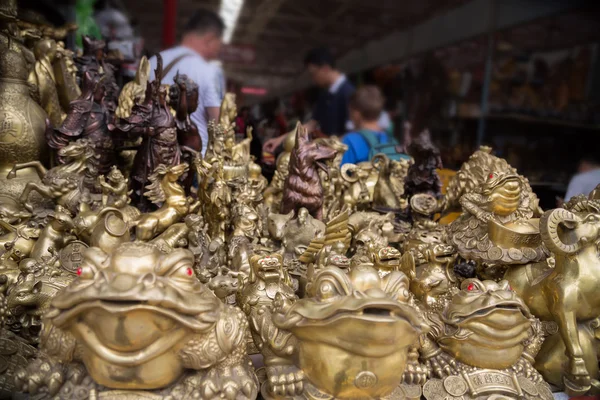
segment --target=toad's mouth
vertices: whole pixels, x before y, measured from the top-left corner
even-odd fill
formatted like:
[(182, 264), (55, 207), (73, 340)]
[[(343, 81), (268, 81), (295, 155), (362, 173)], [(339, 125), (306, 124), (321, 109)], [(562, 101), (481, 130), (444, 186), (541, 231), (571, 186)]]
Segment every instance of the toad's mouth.
[(511, 313), (524, 315), (523, 316), (528, 319), (528, 311), (521, 305), (517, 303), (505, 303), (501, 304), (493, 305), (479, 309), (467, 315), (457, 317), (455, 322), (461, 323), (475, 318), (480, 319), (494, 313), (499, 311), (503, 311), (507, 314)]
[(358, 322), (373, 323), (379, 323), (388, 324), (402, 321), (407, 322), (411, 322), (410, 314), (396, 305), (378, 304), (369, 304), (361, 307), (353, 308), (340, 308), (332, 315), (319, 319), (304, 318), (304, 320), (297, 325), (302, 326), (328, 326), (344, 320), (354, 320)]
[(205, 321), (199, 316), (181, 314), (174, 310), (161, 306), (153, 305), (146, 301), (126, 300), (112, 300), (94, 300), (82, 303), (68, 309), (59, 310), (54, 310), (55, 315), (49, 314), (52, 319), (52, 323), (59, 328), (69, 324), (77, 320), (80, 315), (95, 310), (101, 310), (113, 314), (116, 318), (120, 315), (125, 315), (131, 312), (138, 311), (145, 311), (174, 320), (180, 326), (193, 331), (200, 332), (204, 331), (212, 326), (212, 323)]
[(167, 335), (163, 335), (149, 345), (142, 349), (130, 352), (120, 351), (110, 348), (103, 343), (92, 329), (85, 323), (79, 321), (74, 323), (72, 328), (74, 332), (85, 345), (85, 347), (93, 352), (96, 356), (105, 361), (112, 364), (124, 367), (135, 367), (146, 363), (160, 356), (168, 351), (178, 344), (187, 334), (186, 329), (176, 329)]

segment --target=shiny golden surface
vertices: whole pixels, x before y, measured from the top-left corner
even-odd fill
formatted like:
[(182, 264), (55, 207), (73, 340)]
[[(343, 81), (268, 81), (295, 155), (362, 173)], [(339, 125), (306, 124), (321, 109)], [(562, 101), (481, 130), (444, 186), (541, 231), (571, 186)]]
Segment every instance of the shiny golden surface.
[(426, 382), (423, 388), (424, 396), (428, 399), (434, 399), (446, 396), (465, 396), (462, 398), (475, 399), (482, 395), (515, 398), (519, 396), (534, 399), (553, 399), (550, 389), (531, 364), (543, 339), (540, 322), (533, 317), (525, 304), (509, 286), (507, 281), (495, 282), (470, 279), (462, 283), (461, 290), (454, 293), (443, 309), (426, 314), (433, 329), (425, 340), (421, 349), (421, 354), (432, 372), (431, 379)]
[[(0, 385), (35, 398), (137, 399), (552, 399), (548, 382), (572, 394), (598, 394), (598, 302), (596, 302), (600, 188), (587, 198), (572, 199), (564, 208), (542, 213), (527, 180), (505, 161), (480, 148), (449, 181), (445, 198), (440, 193), (439, 152), (425, 137), (409, 148), (413, 160), (391, 161), (381, 154), (364, 164), (339, 166), (345, 146), (335, 137), (313, 140), (301, 124), (286, 139), (270, 185), (249, 153), (253, 132), (236, 142), (234, 119), (238, 116), (233, 94), (223, 100), (220, 119), (210, 122), (206, 157), (194, 148), (175, 143), (175, 134), (194, 132), (183, 110), (194, 106), (193, 96), (181, 96), (174, 114), (167, 103), (164, 85), (144, 84), (148, 78), (146, 61), (142, 62), (137, 80), (122, 90), (118, 113), (130, 113), (120, 121), (115, 115), (117, 93), (113, 84), (85, 93), (102, 123), (95, 141), (65, 139), (54, 131), (48, 136), (59, 149), (56, 166), (47, 170), (42, 158), (45, 113), (24, 90), (28, 75), (42, 82), (52, 64), (60, 108), (72, 92), (62, 82), (74, 73), (72, 56), (46, 31), (24, 26), (21, 34), (49, 52), (33, 54), (5, 28), (0, 43), (0, 111), (6, 114), (3, 166), (6, 188), (0, 193), (0, 378), (15, 385)], [(97, 148), (105, 134), (119, 127), (127, 131), (124, 142), (145, 134), (146, 143), (157, 152), (144, 155), (173, 161), (129, 164), (108, 141), (100, 153)], [(100, 41), (86, 39), (84, 56), (77, 60), (88, 87), (99, 72), (112, 83), (113, 77)], [(79, 135), (83, 116), (76, 104), (64, 132)], [(441, 211), (445, 217), (461, 208), (462, 214), (449, 226), (436, 219)], [(174, 88), (194, 92), (190, 79), (178, 79)], [(9, 124), (24, 109), (33, 119), (19, 119), (22, 123)], [(256, 374), (248, 354), (265, 366)], [(199, 188), (189, 189), (195, 177)], [(54, 86), (38, 85), (38, 92)]]
[[(8, 33), (16, 30), (10, 21), (2, 20), (0, 24), (3, 28), (0, 37), (0, 118), (3, 122), (0, 128), (0, 194), (16, 200), (28, 183), (35, 184), (40, 181), (35, 169), (30, 166), (23, 170), (19, 177), (11, 181), (7, 180), (7, 175), (14, 164), (19, 163), (40, 162), (45, 165), (48, 160), (48, 154), (45, 137), (47, 115), (42, 107), (36, 103), (30, 95), (30, 90), (27, 80), (29, 73), (29, 62), (34, 61), (32, 53), (24, 47), (20, 38)], [(39, 195), (31, 200), (37, 206), (43, 204), (43, 200)], [(16, 16), (16, 4), (6, 4), (7, 9), (13, 10)]]
[(441, 336), (436, 339), (444, 351), (454, 354), (457, 360), (480, 368), (488, 368), (503, 369), (514, 365), (523, 353), (525, 339), (529, 336), (531, 314), (521, 299), (509, 289), (507, 282), (496, 283), (489, 281), (467, 281), (462, 284), (462, 290), (454, 296), (451, 302), (441, 315), (446, 325), (456, 327), (458, 332)]
[(544, 321), (548, 322), (550, 336), (544, 344), (536, 361), (536, 366), (548, 381), (557, 386), (562, 387), (572, 395), (580, 395), (586, 393), (597, 394), (600, 388), (597, 358), (597, 343), (593, 338), (598, 325), (599, 305), (595, 293), (599, 278), (597, 269), (600, 265), (597, 248), (597, 242), (600, 235), (600, 204), (592, 197), (579, 196), (573, 199), (562, 209), (556, 209), (545, 213), (540, 221), (541, 238), (548, 249), (552, 251), (555, 257), (555, 268), (532, 267), (524, 279), (515, 272), (510, 278), (521, 278), (515, 286), (534, 314)]
[(146, 89), (150, 76), (150, 63), (146, 56), (144, 56), (140, 59), (134, 80), (124, 85), (119, 95), (118, 106), (115, 113), (118, 118), (126, 118), (130, 116), (132, 108), (137, 102), (141, 103), (144, 102)]
[[(53, 298), (51, 310), (47, 313), (42, 338), (42, 348), (49, 357), (56, 357), (64, 362), (82, 362), (96, 383), (113, 389), (159, 389), (176, 383), (190, 370), (199, 371), (195, 375), (200, 388), (212, 396), (218, 396), (220, 391), (233, 390), (234, 398), (255, 398), (257, 388), (254, 373), (245, 354), (245, 335), (247, 322), (239, 310), (223, 304), (193, 275), (193, 254), (187, 250), (177, 249), (167, 255), (151, 244), (136, 242), (122, 244), (110, 255), (96, 248), (87, 249), (76, 280)], [(74, 346), (79, 346), (80, 351), (73, 355)], [(39, 374), (44, 371), (30, 371)]]
[[(267, 335), (263, 350), (269, 378), (268, 394), (273, 395), (302, 395), (310, 399), (311, 386), (336, 398), (382, 397), (392, 393), (402, 381), (402, 374), (408, 362), (409, 347), (414, 346), (420, 333), (427, 329), (415, 308), (409, 304), (408, 279), (401, 272), (392, 272), (382, 279), (373, 267), (365, 265), (351, 269), (347, 274), (334, 266), (320, 270), (308, 286), (305, 298), (296, 300), (277, 295), (271, 312), (260, 312), (253, 325), (254, 329)], [(341, 374), (347, 378), (342, 381), (335, 378)], [(292, 379), (280, 380), (288, 374)]]
[(52, 200), (58, 205), (66, 208), (71, 212), (77, 212), (82, 199), (82, 182), (91, 167), (94, 156), (94, 145), (86, 139), (80, 139), (69, 144), (58, 152), (64, 163), (48, 170), (40, 161), (33, 161), (14, 164), (6, 178), (10, 180), (20, 177), (17, 171), (34, 169), (42, 183), (36, 183), (35, 180), (27, 183), (18, 199), (26, 209), (32, 211), (35, 204), (30, 198), (31, 192), (36, 192), (44, 197)]
[[(518, 176), (508, 165), (505, 169), (484, 170), (484, 165), (475, 164), (474, 171), (483, 170), (488, 175), (476, 186), (471, 186), (470, 192), (463, 194), (459, 201), (463, 209), (464, 213), (450, 225), (451, 235), (450, 242), (458, 248), (459, 253), (463, 258), (477, 261), (487, 266), (525, 264), (544, 260), (549, 254), (540, 241), (537, 216), (537, 198), (533, 195), (526, 179)], [(461, 171), (454, 179), (462, 179)]]

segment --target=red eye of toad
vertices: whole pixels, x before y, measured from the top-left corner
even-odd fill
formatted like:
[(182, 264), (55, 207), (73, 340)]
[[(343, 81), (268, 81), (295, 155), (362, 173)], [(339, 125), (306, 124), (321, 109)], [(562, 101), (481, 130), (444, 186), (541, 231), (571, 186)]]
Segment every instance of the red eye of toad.
[(193, 271), (192, 268), (188, 267), (186, 271), (186, 272), (188, 276), (192, 276), (193, 275)]
[(470, 283), (467, 287), (468, 292), (469, 291), (473, 291), (475, 287), (474, 284)]
[(83, 268), (79, 267), (76, 272), (77, 275), (80, 276), (82, 275), (82, 269)]

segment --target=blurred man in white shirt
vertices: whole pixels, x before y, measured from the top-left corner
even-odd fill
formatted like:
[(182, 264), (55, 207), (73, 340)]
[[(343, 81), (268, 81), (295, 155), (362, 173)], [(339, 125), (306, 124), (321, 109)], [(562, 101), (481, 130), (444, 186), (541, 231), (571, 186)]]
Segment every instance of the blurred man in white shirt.
[[(199, 96), (198, 107), (191, 117), (198, 127), (199, 132), (202, 139), (202, 155), (206, 152), (208, 141), (207, 125), (210, 120), (219, 118), (219, 111), (222, 98), (220, 94), (221, 88), (219, 87), (220, 78), (216, 76), (216, 69), (208, 62), (217, 58), (221, 49), (223, 32), (225, 27), (221, 18), (212, 11), (201, 9), (192, 16), (184, 28), (180, 45), (170, 49), (165, 50), (160, 53), (163, 60), (163, 70), (165, 74), (161, 81), (166, 84), (172, 84), (177, 73), (184, 74), (196, 82), (199, 88)], [(152, 57), (150, 61), (151, 65), (151, 79), (155, 79), (155, 71), (157, 63), (156, 57)]]
[(588, 196), (600, 183), (600, 161), (595, 153), (594, 153), (582, 158), (579, 165), (578, 172), (570, 181), (565, 198), (565, 202), (570, 200), (573, 197), (582, 194)]

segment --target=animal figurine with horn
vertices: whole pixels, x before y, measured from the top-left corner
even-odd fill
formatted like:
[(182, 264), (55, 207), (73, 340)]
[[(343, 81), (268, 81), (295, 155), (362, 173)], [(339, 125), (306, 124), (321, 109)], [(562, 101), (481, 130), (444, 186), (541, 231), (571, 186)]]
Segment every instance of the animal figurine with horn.
[(600, 258), (598, 254), (598, 244), (600, 240), (600, 201), (592, 195), (588, 198), (581, 196), (574, 198), (562, 208), (555, 209), (545, 213), (540, 221), (540, 232), (544, 244), (555, 256), (555, 267), (542, 270), (538, 268), (531, 268), (530, 273), (532, 280), (526, 284), (515, 282), (514, 288), (526, 302), (532, 313), (546, 323), (549, 336), (544, 343), (536, 360), (535, 366), (543, 375), (546, 381), (565, 390), (571, 397), (586, 394), (596, 395), (600, 393), (600, 372), (598, 366), (598, 358), (600, 331), (600, 299), (597, 294), (597, 289), (600, 284)]
[(328, 168), (323, 161), (332, 160), (336, 155), (338, 151), (323, 145), (319, 145), (312, 141), (310, 141), (307, 129), (299, 124), (297, 127), (295, 146), (291, 153), (289, 167), (289, 174), (286, 179), (283, 191), (283, 197), (281, 205), (281, 213), (286, 214), (293, 210), (297, 213), (300, 208), (306, 208), (312, 216), (320, 220), (322, 219), (323, 211), (323, 189), (317, 168), (319, 168), (328, 173)]

